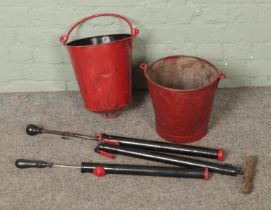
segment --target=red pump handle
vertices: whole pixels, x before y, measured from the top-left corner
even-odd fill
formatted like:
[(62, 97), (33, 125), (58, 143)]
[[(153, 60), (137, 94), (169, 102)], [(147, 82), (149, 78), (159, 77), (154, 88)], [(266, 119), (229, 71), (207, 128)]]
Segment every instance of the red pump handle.
[(125, 17), (118, 14), (110, 13), (101, 13), (99, 14), (95, 14), (87, 17), (79, 21), (73, 25), (70, 29), (67, 34), (62, 35), (59, 39), (59, 40), (62, 44), (66, 44), (70, 36), (70, 35), (75, 28), (84, 22), (88, 20), (103, 16), (110, 16), (122, 19), (124, 21), (129, 25), (131, 34), (134, 39), (139, 33), (139, 29), (137, 28), (133, 28), (133, 26), (131, 22), (126, 18)]

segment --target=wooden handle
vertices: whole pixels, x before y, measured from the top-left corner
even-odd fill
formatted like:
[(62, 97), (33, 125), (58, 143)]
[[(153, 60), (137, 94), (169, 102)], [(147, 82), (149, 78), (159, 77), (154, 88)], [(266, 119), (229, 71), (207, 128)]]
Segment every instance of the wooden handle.
[(249, 194), (252, 190), (253, 186), (253, 180), (254, 172), (257, 161), (257, 157), (251, 155), (246, 158), (246, 160), (244, 172), (243, 181), (241, 185), (241, 192), (245, 194)]

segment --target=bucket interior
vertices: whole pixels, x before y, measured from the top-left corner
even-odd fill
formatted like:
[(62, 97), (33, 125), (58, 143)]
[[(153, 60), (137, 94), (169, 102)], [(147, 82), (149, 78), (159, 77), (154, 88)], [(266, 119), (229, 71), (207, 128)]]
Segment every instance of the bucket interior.
[(151, 65), (147, 70), (148, 75), (154, 82), (158, 84), (169, 88), (185, 90), (192, 89), (198, 89), (208, 85), (214, 81), (218, 77), (218, 72), (214, 66), (207, 62), (203, 60), (194, 57), (184, 56), (179, 56), (177, 57), (171, 57), (159, 60)]
[(113, 34), (109, 35), (104, 35), (92, 37), (89, 37), (81, 39), (71, 41), (66, 44), (66, 45), (71, 46), (81, 46), (92, 45), (105, 44), (124, 39), (131, 37), (131, 35), (129, 34)]

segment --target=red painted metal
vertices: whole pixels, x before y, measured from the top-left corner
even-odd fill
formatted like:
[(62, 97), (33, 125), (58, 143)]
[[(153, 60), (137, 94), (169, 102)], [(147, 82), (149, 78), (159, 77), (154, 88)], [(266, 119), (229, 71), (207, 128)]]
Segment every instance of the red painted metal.
[(225, 160), (224, 159), (224, 153), (225, 153), (223, 148), (219, 148), (218, 153), (217, 159), (221, 161)]
[(121, 144), (116, 140), (105, 139), (100, 142), (102, 142), (106, 144), (109, 144), (118, 146)]
[(208, 181), (209, 177), (209, 169), (207, 168), (205, 168), (204, 173), (204, 177), (205, 181)]
[(104, 151), (100, 150), (96, 150), (96, 152), (102, 156), (103, 156), (110, 159), (115, 159), (116, 157), (116, 156)]
[(105, 171), (104, 167), (97, 166), (99, 167), (95, 167), (93, 170), (93, 174), (98, 177), (102, 177), (106, 175), (106, 169)]
[[(132, 53), (132, 43), (134, 38), (139, 34), (139, 30), (137, 28), (133, 28), (132, 23), (126, 18), (120, 15), (111, 13), (103, 13), (101, 14), (96, 14), (85, 18), (79, 21), (71, 27), (67, 34), (61, 36), (59, 40), (67, 48), (76, 76), (80, 90), (82, 96), (86, 107), (89, 111), (101, 113), (105, 118), (113, 118), (118, 116), (118, 111), (126, 107), (130, 104), (132, 99), (131, 86), (131, 75)], [(107, 43), (91, 45), (69, 46), (68, 40), (73, 30), (82, 23), (93, 18), (101, 17), (102, 16), (109, 16), (119, 18), (127, 23), (130, 29), (131, 36)]]
[(160, 59), (149, 66), (146, 64), (141, 64), (140, 67), (143, 70), (148, 83), (148, 88), (150, 93), (155, 114), (156, 124), (156, 131), (162, 138), (175, 143), (189, 143), (201, 139), (207, 132), (208, 128), (208, 124), (213, 103), (213, 99), (218, 85), (219, 80), (225, 78), (224, 73), (217, 71), (216, 67), (207, 61), (200, 58), (192, 57), (212, 66), (217, 72), (217, 76), (215, 80), (208, 85), (197, 89), (185, 89), (187, 90), (169, 88), (161, 85), (153, 81), (147, 73), (147, 69), (157, 62), (164, 60), (177, 59), (183, 57), (190, 57), (188, 56), (170, 56), (165, 58)]

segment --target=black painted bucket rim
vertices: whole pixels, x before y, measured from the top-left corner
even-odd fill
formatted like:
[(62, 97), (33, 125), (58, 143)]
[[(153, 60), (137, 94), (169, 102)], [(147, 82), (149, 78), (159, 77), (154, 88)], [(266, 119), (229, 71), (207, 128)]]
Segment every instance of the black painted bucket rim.
[[(82, 38), (73, 40), (68, 42), (64, 44), (67, 47), (72, 48), (76, 48), (95, 47), (116, 44), (120, 42), (126, 41), (134, 38), (131, 34), (125, 33), (121, 33), (123, 34), (110, 34), (94, 36)], [(89, 39), (98, 38), (108, 36), (120, 36), (118, 35), (126, 36), (126, 37), (107, 43), (96, 44), (92, 45), (93, 44), (81, 45), (70, 45), (70, 43), (77, 42), (77, 41), (81, 41)]]

